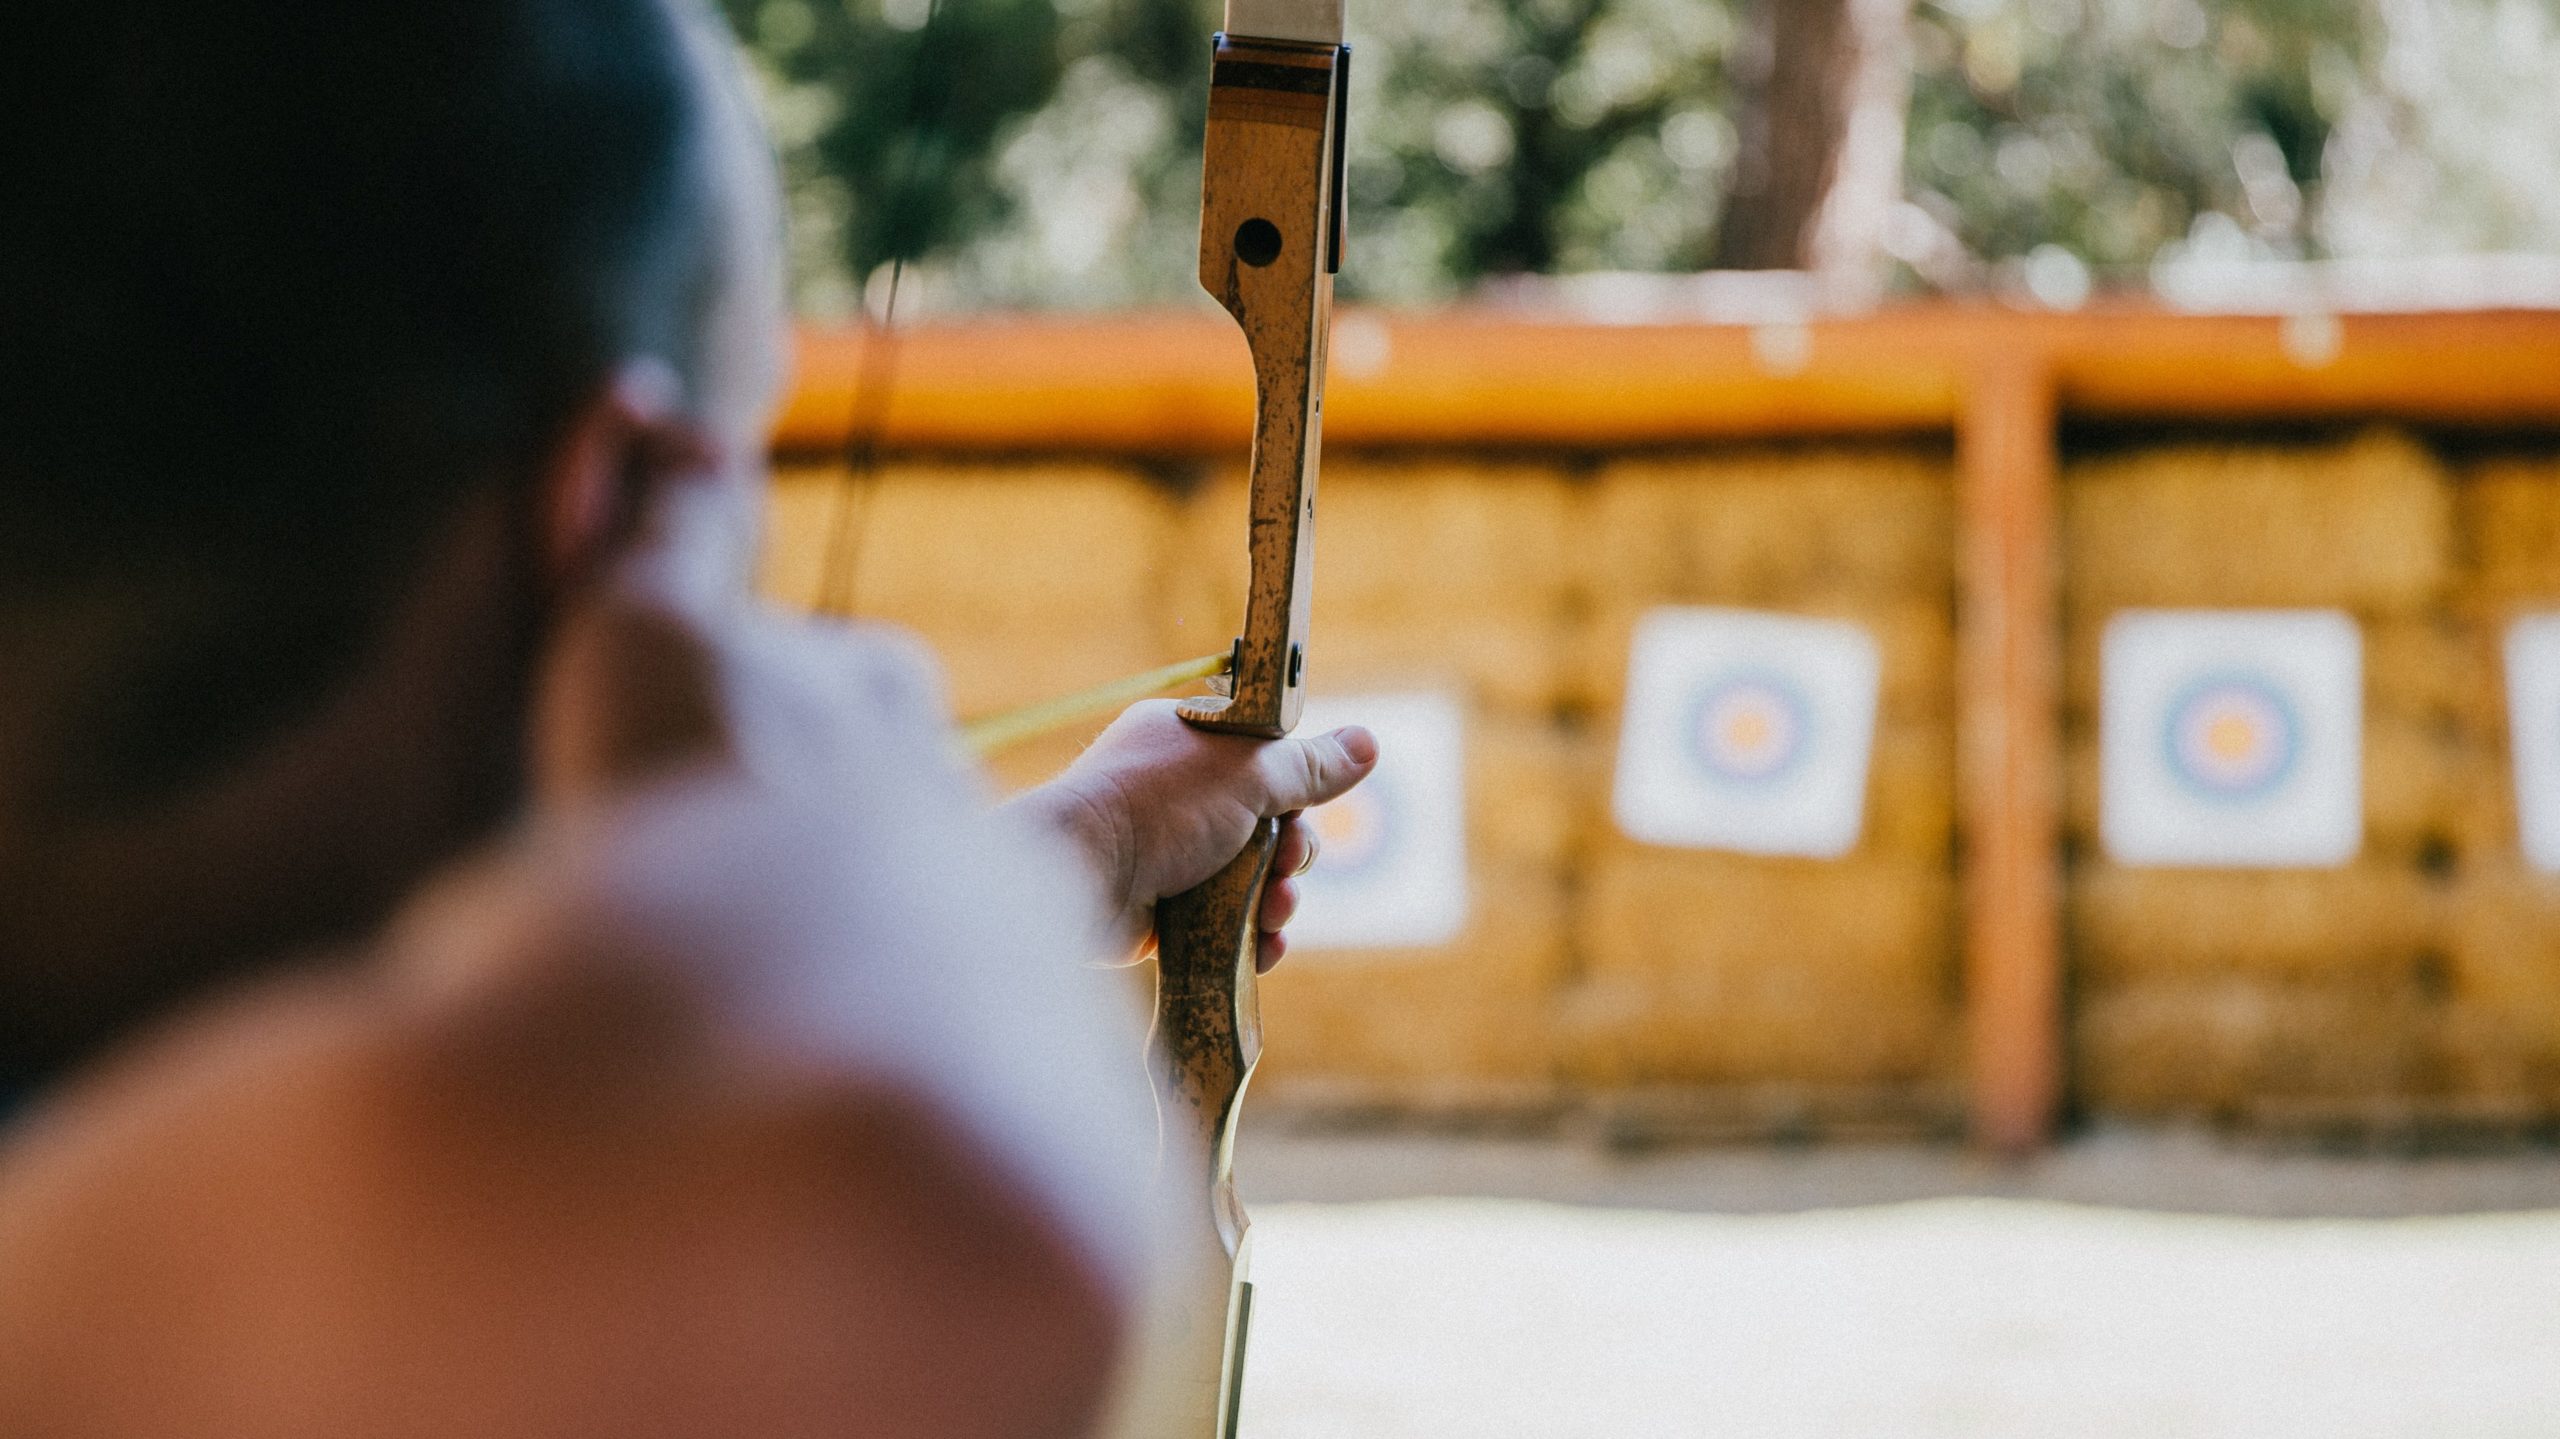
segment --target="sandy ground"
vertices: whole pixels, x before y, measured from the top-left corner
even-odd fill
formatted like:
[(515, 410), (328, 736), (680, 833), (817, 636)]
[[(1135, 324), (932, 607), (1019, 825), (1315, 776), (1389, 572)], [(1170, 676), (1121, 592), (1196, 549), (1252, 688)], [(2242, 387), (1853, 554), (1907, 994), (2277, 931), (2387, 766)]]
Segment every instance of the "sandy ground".
[(2021, 1169), (1929, 1150), (1730, 1151), (1624, 1160), (1552, 1143), (1252, 1135), (1239, 1161), (1256, 1213), (1257, 1329), (1246, 1399), (1245, 1439), (1570, 1439), (2020, 1436), (2360, 1439), (2364, 1436), (2560, 1436), (2560, 1158), (2389, 1160), (2247, 1153), (2179, 1137), (2103, 1136)]

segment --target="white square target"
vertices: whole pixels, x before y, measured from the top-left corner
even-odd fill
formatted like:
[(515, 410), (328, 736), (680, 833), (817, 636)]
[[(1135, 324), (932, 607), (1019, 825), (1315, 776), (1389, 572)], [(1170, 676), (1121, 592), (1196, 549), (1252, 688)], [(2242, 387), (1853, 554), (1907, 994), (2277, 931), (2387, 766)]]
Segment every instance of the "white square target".
[(2101, 828), (2107, 851), (2118, 861), (2138, 866), (2325, 867), (2352, 861), (2362, 843), (2362, 639), (2353, 618), (2338, 611), (2198, 611), (2125, 611), (2110, 622), (2102, 643)]
[(1861, 832), (1880, 681), (1880, 652), (1867, 630), (1843, 622), (1729, 609), (1671, 607), (1644, 615), (1636, 630), (1614, 790), (1614, 812), (1622, 831), (1649, 844), (1788, 856), (1839, 857), (1855, 848)]
[(2510, 721), (2510, 746), (2523, 853), (2535, 870), (2560, 873), (2560, 613), (2521, 618), (2509, 628), (2504, 646)]

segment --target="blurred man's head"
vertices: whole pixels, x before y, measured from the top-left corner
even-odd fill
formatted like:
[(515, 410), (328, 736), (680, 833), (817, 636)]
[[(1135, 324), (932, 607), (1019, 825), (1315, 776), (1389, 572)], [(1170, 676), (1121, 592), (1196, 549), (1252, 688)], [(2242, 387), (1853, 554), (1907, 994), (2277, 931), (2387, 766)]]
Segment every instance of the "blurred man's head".
[[(338, 889), (339, 922), (354, 922), (508, 807), (535, 645), (559, 598), (604, 555), (677, 429), (708, 464), (752, 446), (771, 380), (770, 195), (727, 56), (690, 0), (367, 0), (363, 3), (33, 0), (12, 10), (0, 62), (0, 676), (0, 983), (31, 934), (53, 946), (99, 894), (49, 897), (90, 853), (142, 867), (185, 863), (186, 844), (134, 841), (157, 830), (218, 840), (245, 816), (271, 831), (243, 880)], [(301, 940), (326, 924), (206, 923), (201, 948)], [(318, 842), (342, 852), (330, 864), (286, 853)]]

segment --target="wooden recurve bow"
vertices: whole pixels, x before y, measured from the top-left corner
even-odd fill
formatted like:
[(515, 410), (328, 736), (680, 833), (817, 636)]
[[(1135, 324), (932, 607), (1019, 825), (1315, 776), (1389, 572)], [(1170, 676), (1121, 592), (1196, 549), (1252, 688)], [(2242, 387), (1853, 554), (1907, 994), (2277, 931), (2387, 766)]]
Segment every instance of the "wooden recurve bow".
[[(1268, 739), (1285, 737), (1298, 721), (1304, 693), (1314, 512), (1334, 277), (1341, 263), (1348, 60), (1342, 0), (1226, 0), (1225, 29), (1216, 39), (1205, 148), (1200, 281), (1240, 323), (1253, 359), (1258, 397), (1250, 476), (1250, 589), (1225, 696), (1184, 705), (1181, 718), (1202, 729)], [(1204, 1201), (1184, 1218), (1203, 1257), (1201, 1287), (1183, 1302), (1175, 1364), (1182, 1412), (1165, 1418), (1167, 1439), (1235, 1439), (1252, 1302), (1248, 1221), (1232, 1182), (1232, 1149), (1240, 1102), (1261, 1048), (1255, 965), (1260, 901), (1278, 845), (1278, 823), (1266, 819), (1242, 854), (1203, 886), (1159, 903), (1155, 1060), (1169, 1138), (1186, 1134), (1208, 1165), (1200, 1189), (1178, 1184), (1175, 1193)]]

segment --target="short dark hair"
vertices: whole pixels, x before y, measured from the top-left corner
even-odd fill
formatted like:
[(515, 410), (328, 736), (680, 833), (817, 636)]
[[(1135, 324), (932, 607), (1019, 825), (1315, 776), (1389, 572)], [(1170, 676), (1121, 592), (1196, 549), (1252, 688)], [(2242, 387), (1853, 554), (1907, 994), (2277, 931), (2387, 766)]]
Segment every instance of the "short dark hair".
[(362, 648), (439, 518), (474, 487), (520, 475), (620, 358), (652, 353), (689, 366), (716, 275), (706, 99), (678, 0), (26, 0), (0, 22), (0, 626), (64, 594), (144, 587), (178, 575), (212, 613), (189, 682), (213, 681), (180, 727), (132, 720), (162, 785), (186, 780), (324, 694)]

